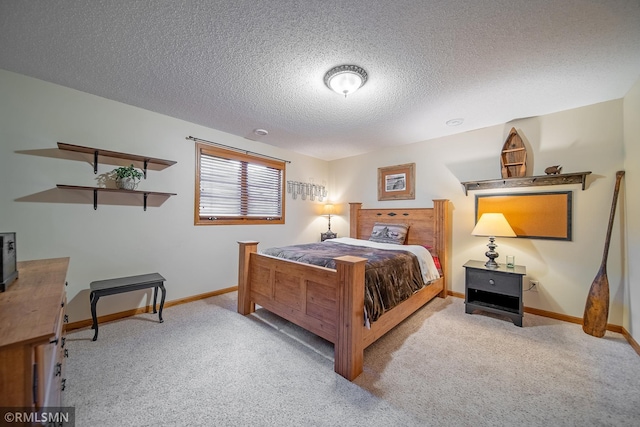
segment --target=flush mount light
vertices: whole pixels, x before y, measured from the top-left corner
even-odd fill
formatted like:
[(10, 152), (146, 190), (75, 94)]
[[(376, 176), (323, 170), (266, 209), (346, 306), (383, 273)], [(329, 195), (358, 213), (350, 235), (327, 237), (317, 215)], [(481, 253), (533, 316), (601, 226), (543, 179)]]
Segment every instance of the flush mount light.
[(353, 93), (366, 83), (368, 76), (366, 71), (361, 67), (354, 65), (341, 65), (331, 69), (325, 74), (324, 81), (327, 87), (333, 90), (337, 93), (346, 96)]
[(268, 133), (268, 131), (264, 129), (256, 129), (253, 131), (255, 135), (262, 136), (266, 136)]

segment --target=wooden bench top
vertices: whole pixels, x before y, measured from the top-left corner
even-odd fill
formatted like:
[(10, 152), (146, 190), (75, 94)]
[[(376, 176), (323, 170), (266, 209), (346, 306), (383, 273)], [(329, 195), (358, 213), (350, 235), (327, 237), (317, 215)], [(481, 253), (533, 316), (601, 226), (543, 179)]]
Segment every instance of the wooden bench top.
[(97, 291), (116, 288), (120, 288), (132, 286), (137, 286), (147, 284), (151, 284), (164, 282), (166, 279), (158, 273), (151, 273), (140, 275), (95, 281), (90, 283), (90, 287), (91, 291)]

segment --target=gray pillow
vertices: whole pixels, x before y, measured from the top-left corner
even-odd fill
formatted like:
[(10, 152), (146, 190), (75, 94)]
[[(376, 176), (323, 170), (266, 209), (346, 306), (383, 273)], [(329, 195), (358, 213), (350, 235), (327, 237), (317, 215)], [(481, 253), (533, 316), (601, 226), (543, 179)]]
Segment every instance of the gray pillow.
[(402, 224), (375, 223), (369, 240), (372, 241), (382, 243), (389, 243), (403, 245), (405, 242), (408, 230), (408, 225)]

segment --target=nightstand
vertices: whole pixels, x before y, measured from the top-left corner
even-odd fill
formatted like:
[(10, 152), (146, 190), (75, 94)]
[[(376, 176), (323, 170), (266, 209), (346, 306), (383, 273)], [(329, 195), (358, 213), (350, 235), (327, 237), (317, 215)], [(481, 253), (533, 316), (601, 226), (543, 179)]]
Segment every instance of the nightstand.
[(337, 233), (335, 233), (331, 231), (326, 231), (328, 232), (321, 233), (321, 242), (325, 241), (325, 240), (337, 238)]
[(512, 268), (507, 268), (505, 264), (501, 264), (496, 268), (487, 268), (484, 262), (470, 260), (462, 266), (466, 269), (465, 276), (465, 311), (468, 315), (477, 309), (510, 317), (515, 325), (522, 327), (523, 309), (522, 295), (523, 289), (523, 278), (526, 274), (526, 267), (517, 265)]

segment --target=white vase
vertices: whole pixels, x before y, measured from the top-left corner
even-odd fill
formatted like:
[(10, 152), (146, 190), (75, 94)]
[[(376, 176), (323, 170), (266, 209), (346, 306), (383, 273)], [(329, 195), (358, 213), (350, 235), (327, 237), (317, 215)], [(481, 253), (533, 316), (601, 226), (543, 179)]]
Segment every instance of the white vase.
[(133, 178), (125, 177), (126, 178), (121, 178), (116, 180), (116, 187), (120, 189), (131, 190), (135, 190), (138, 184), (137, 180)]

